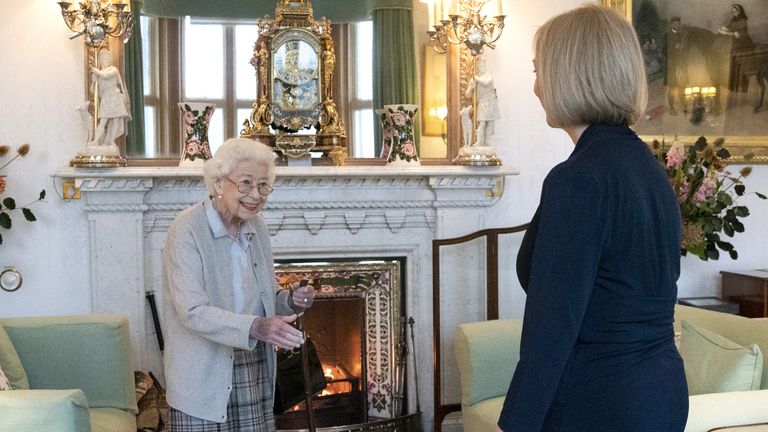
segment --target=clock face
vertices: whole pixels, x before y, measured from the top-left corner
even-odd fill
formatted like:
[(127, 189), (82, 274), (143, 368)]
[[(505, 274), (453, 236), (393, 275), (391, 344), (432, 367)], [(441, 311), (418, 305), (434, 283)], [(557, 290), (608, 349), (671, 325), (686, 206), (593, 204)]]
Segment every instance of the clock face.
[(300, 85), (317, 78), (318, 64), (318, 54), (314, 48), (308, 43), (302, 40), (289, 40), (277, 47), (274, 53), (273, 68), (273, 77), (281, 81), (286, 84), (295, 86)]

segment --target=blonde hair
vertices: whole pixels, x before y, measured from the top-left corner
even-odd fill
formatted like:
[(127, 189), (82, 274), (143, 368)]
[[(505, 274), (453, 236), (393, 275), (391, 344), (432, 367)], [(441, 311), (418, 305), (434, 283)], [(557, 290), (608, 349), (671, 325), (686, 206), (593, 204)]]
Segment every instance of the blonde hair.
[(550, 19), (534, 35), (534, 47), (541, 102), (547, 114), (548, 124), (558, 128), (592, 124), (623, 124), (632, 125), (642, 115), (647, 103), (647, 85), (641, 49), (634, 30), (629, 23), (609, 8), (595, 5), (590, 5), (575, 9)]
[(216, 195), (215, 185), (218, 180), (231, 173), (235, 166), (238, 162), (247, 159), (254, 160), (267, 166), (267, 179), (270, 184), (274, 183), (275, 178), (274, 159), (273, 150), (268, 146), (260, 142), (245, 138), (233, 138), (225, 141), (218, 149), (213, 158), (205, 161), (203, 168), (204, 179), (210, 196)]

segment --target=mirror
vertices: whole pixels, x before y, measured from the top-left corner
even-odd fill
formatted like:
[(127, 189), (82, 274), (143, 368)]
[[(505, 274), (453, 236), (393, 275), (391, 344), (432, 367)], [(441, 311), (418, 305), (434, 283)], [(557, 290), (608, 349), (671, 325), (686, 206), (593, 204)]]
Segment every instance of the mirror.
[[(258, 21), (249, 21), (213, 18), (175, 19), (143, 17), (141, 34), (143, 46), (144, 110), (146, 135), (144, 148), (127, 152), (130, 165), (175, 165), (182, 147), (181, 118), (175, 104), (180, 101), (206, 101), (216, 104), (209, 132), (210, 142), (213, 151), (228, 137), (239, 136), (243, 121), (250, 113), (256, 94), (255, 68), (249, 63), (258, 33)], [(327, 16), (334, 23), (333, 36), (337, 52), (337, 65), (334, 77), (334, 97), (347, 130), (348, 165), (383, 164), (384, 160), (375, 154), (375, 128), (379, 128), (372, 103), (372, 22), (335, 23), (333, 16)], [(458, 132), (451, 128), (453, 111), (458, 112), (458, 100), (453, 101), (455, 109), (449, 108), (450, 90), (457, 80), (448, 60), (456, 53), (436, 54), (428, 43), (428, 4), (414, 0), (413, 19), (417, 69), (419, 80), (421, 122), (420, 157), (423, 164), (449, 164), (458, 149)], [(224, 64), (235, 65), (221, 69)], [(358, 0), (345, 0), (353, 4)]]

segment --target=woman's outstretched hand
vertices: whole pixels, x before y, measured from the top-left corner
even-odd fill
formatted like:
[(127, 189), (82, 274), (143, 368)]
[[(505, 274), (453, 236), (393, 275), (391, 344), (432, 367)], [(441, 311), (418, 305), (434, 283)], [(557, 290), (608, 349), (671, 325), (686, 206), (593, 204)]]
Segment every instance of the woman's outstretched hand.
[(253, 322), (250, 329), (250, 334), (251, 338), (267, 342), (281, 348), (287, 348), (291, 349), (300, 347), (304, 342), (303, 336), (301, 331), (293, 327), (291, 324), (298, 316), (294, 314), (289, 316), (256, 317)]

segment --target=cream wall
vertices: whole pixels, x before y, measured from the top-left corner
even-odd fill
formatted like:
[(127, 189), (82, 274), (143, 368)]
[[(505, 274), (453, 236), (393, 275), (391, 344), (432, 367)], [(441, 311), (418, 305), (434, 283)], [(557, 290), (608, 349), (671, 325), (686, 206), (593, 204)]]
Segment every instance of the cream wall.
[[(0, 266), (15, 266), (24, 275), (24, 286), (15, 293), (0, 292), (0, 316), (88, 313), (91, 305), (88, 269), (88, 222), (77, 207), (61, 200), (59, 183), (54, 187), (52, 173), (65, 166), (85, 139), (74, 110), (84, 99), (82, 39), (69, 40), (56, 3), (51, 0), (0, 0), (0, 14), (3, 18), (0, 35), (3, 56), (0, 62), (0, 143), (15, 146), (27, 142), (33, 150), (2, 173), (8, 175), (8, 193), (22, 203), (33, 199), (42, 187), (48, 191), (47, 201), (32, 208), (40, 221), (30, 224), (17, 214), (12, 231), (1, 231), (5, 242), (0, 248)], [(543, 112), (532, 91), (534, 79), (531, 62), (531, 38), (536, 28), (551, 16), (583, 2), (573, 0), (522, 2), (504, 0), (507, 27), (496, 50), (487, 50), (488, 69), (494, 74), (501, 107), (503, 132), (492, 138), (504, 163), (520, 169), (521, 175), (508, 178), (504, 197), (491, 211), (490, 226), (508, 226), (525, 222), (531, 217), (538, 202), (541, 183), (550, 168), (567, 157), (573, 146), (565, 134), (546, 125)], [(679, 283), (681, 296), (716, 295), (719, 291), (719, 270), (768, 268), (765, 246), (768, 242), (768, 203), (745, 200), (753, 214), (745, 220), (747, 233), (733, 241), (742, 256), (737, 262), (726, 259), (705, 263), (695, 258), (686, 258), (683, 263), (683, 275)], [(504, 243), (508, 256), (502, 255), (507, 265), (501, 280), (505, 287), (502, 294), (503, 315), (521, 315), (524, 298), (514, 275), (515, 241)], [(768, 193), (768, 167), (759, 166), (747, 182), (749, 190), (759, 189)]]

